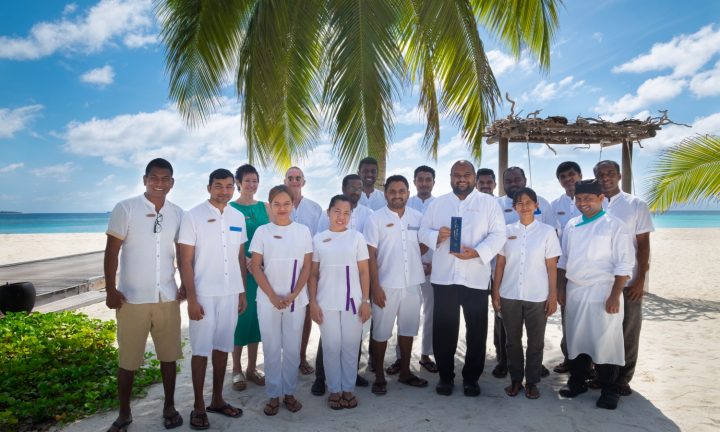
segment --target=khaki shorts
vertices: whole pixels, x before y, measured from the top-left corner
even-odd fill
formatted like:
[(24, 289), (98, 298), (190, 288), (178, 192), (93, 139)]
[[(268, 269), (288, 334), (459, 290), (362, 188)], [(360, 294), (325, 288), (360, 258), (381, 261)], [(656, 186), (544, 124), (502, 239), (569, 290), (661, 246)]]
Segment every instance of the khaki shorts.
[(135, 304), (125, 303), (116, 311), (117, 331), (117, 337), (119, 349), (119, 367), (129, 371), (134, 371), (141, 367), (143, 363), (148, 334), (152, 336), (157, 358), (162, 362), (174, 362), (182, 356), (180, 327), (181, 323), (179, 301), (171, 301), (159, 303)]

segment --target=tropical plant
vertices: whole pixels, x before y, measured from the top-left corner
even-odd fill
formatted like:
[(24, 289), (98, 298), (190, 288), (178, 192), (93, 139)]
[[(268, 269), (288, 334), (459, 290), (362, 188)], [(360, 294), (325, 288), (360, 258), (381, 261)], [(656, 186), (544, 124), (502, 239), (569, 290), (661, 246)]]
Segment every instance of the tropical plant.
[(557, 10), (562, 0), (175, 0), (158, 0), (157, 9), (162, 28), (161, 37), (166, 46), (166, 66), (169, 73), (169, 94), (188, 123), (197, 127), (217, 108), (227, 81), (234, 74), (237, 93), (242, 105), (244, 131), (250, 162), (258, 161), (266, 166), (287, 167), (295, 158), (307, 156), (316, 144), (321, 127), (328, 126), (340, 168), (348, 169), (368, 154), (379, 159), (382, 173), (393, 127), (393, 103), (406, 83), (419, 83), (419, 105), (427, 121), (423, 148), (436, 159), (440, 132), (440, 117), (445, 114), (459, 127), (473, 157), (480, 159), (483, 129), (492, 119), (501, 96), (480, 37), (479, 25), (505, 45), (518, 58), (524, 51), (537, 58), (541, 68), (549, 67), (550, 47), (557, 25)]
[(664, 212), (674, 205), (689, 202), (695, 202), (705, 199), (720, 198), (720, 136), (714, 135), (699, 135), (684, 140), (676, 146), (667, 149), (661, 153), (650, 169), (651, 176), (648, 180), (647, 196), (650, 210)]

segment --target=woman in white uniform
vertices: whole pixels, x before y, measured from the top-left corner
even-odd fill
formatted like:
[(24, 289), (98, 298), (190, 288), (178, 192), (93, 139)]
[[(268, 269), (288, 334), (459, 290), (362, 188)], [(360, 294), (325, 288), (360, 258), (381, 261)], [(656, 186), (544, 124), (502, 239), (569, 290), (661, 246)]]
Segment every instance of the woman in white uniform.
[(308, 228), (291, 220), (293, 201), (288, 188), (283, 185), (272, 187), (269, 193), (270, 211), (274, 222), (258, 227), (253, 237), (250, 247), (252, 254), (252, 271), (260, 289), (257, 296), (257, 309), (265, 362), (266, 392), (270, 399), (263, 410), (266, 415), (272, 416), (278, 413), (280, 403), (279, 398), (283, 396), (283, 403), (288, 410), (295, 413), (302, 408), (302, 404), (294, 397), (300, 360), (300, 348), (305, 314), (308, 298), (304, 289), (310, 273), (312, 254), (312, 238)]
[[(537, 399), (540, 395), (537, 385), (541, 379), (545, 329), (547, 318), (557, 310), (557, 300), (556, 283), (558, 257), (563, 253), (554, 228), (536, 220), (534, 214), (539, 205), (536, 193), (530, 188), (522, 188), (513, 195), (513, 207), (519, 216), (519, 221), (506, 226), (507, 240), (497, 257), (492, 289), (492, 304), (496, 313), (502, 313), (502, 321), (507, 334), (506, 347), (508, 368), (511, 378), (511, 385), (505, 388), (506, 395), (515, 397), (523, 387), (522, 382), (525, 377), (525, 396), (530, 399)], [(523, 324), (527, 334), (527, 349), (524, 359), (522, 348)]]
[(315, 235), (313, 240), (314, 248), (309, 284), (310, 310), (312, 319), (320, 326), (326, 379), (329, 391), (328, 403), (331, 409), (355, 408), (358, 402), (353, 392), (356, 380), (359, 347), (362, 335), (362, 324), (370, 318), (368, 248), (365, 239), (359, 232), (346, 228), (351, 216), (351, 200), (345, 195), (336, 195), (331, 199), (328, 211), (330, 228)]

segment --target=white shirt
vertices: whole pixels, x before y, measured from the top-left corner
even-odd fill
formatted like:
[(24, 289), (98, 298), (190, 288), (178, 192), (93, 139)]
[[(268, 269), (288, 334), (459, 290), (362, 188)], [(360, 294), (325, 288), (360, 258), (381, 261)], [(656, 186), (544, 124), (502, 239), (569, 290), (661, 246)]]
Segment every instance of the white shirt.
[(507, 241), (498, 254), (506, 257), (506, 262), (500, 287), (500, 296), (507, 299), (535, 302), (541, 302), (546, 300), (549, 293), (548, 276), (546, 259), (562, 256), (561, 247), (554, 228), (535, 220), (526, 227), (520, 221), (506, 226)]
[(380, 286), (384, 289), (399, 289), (422, 284), (425, 280), (421, 257), (418, 235), (422, 214), (414, 209), (406, 207), (402, 217), (387, 207), (378, 210), (371, 215), (365, 225), (364, 234), (368, 245), (377, 249), (378, 274)]
[[(552, 227), (557, 229), (557, 220), (550, 204), (543, 197), (537, 196), (539, 206), (535, 213), (535, 219)], [(501, 206), (506, 224), (511, 224), (519, 221), (519, 215), (513, 207), (511, 198), (506, 195), (496, 199)]]
[(185, 213), (180, 230), (178, 242), (187, 245), (194, 246), (194, 278), (196, 293), (202, 296), (221, 296), (245, 292), (240, 267), (240, 260), (245, 264), (245, 255), (240, 256), (240, 249), (247, 240), (245, 215), (228, 204), (222, 213), (207, 200)]
[(175, 279), (175, 246), (183, 212), (181, 208), (166, 200), (159, 212), (162, 217), (160, 232), (153, 233), (157, 214), (155, 207), (143, 194), (120, 202), (113, 209), (106, 233), (123, 241), (120, 256), (120, 271), (117, 289), (124, 295), (130, 304), (152, 303), (175, 300), (177, 295), (177, 285)]
[[(363, 233), (365, 224), (370, 215), (373, 213), (373, 210), (361, 204), (357, 204), (357, 206), (352, 210), (349, 224), (347, 226), (348, 229), (352, 229), (361, 233)], [(329, 218), (327, 212), (322, 212), (321, 216), (319, 220), (316, 232), (319, 233), (329, 229)]]
[[(424, 201), (416, 195), (408, 199), (407, 207), (409, 207), (419, 211), (422, 215), (425, 213), (430, 204), (435, 198), (434, 196), (430, 196)], [(428, 248), (428, 250), (423, 254), (421, 258), (423, 263), (432, 263), (432, 256), (433, 252), (432, 248)]]
[(314, 201), (310, 200), (309, 198), (303, 197), (297, 207), (293, 207), (291, 217), (292, 221), (305, 225), (310, 231), (313, 236), (316, 232), (316, 231), (320, 217), (324, 213), (320, 205)]
[(563, 193), (560, 197), (554, 200), (551, 204), (552, 213), (554, 214), (558, 223), (557, 227), (561, 236), (569, 220), (580, 215), (581, 215), (574, 202), (574, 199)]
[[(312, 237), (308, 228), (301, 224), (294, 222), (289, 225), (282, 226), (271, 223), (258, 227), (253, 236), (250, 246), (250, 252), (261, 254), (263, 259), (264, 272), (272, 289), (277, 295), (284, 297), (300, 289), (302, 290), (295, 300), (294, 308), (303, 307), (308, 303), (307, 293), (304, 286), (299, 287), (295, 285), (300, 275), (306, 254), (313, 252)], [(258, 289), (257, 298), (258, 303), (272, 304), (263, 289)]]
[[(604, 201), (603, 206), (607, 213), (621, 220), (625, 225), (631, 235), (634, 248), (637, 250), (637, 235), (652, 232), (655, 230), (647, 204), (639, 198), (631, 194), (621, 191), (620, 193)], [(637, 275), (637, 262), (635, 257), (635, 262), (630, 280), (627, 282), (626, 286), (630, 286)]]
[[(455, 194), (451, 193), (438, 197), (432, 202), (423, 216), (419, 236), (420, 241), (433, 250), (431, 283), (444, 285), (456, 284), (487, 291), (490, 277), (491, 261), (502, 247), (506, 237), (505, 226), (502, 211), (493, 196), (473, 190), (464, 200), (460, 200)], [(479, 257), (462, 261), (449, 253), (450, 239), (436, 245), (440, 227), (450, 227), (452, 216), (462, 216), (461, 245), (473, 248), (478, 252)]]
[(347, 229), (341, 232), (323, 231), (315, 235), (313, 242), (314, 246), (313, 261), (319, 263), (319, 278), (317, 292), (317, 301), (322, 310), (345, 311), (358, 312), (362, 296), (358, 267), (358, 261), (369, 260), (369, 255), (366, 242), (362, 234), (354, 230)]
[(386, 206), (387, 204), (383, 190), (374, 189), (369, 198), (364, 191), (361, 191), (361, 197), (358, 203), (369, 208), (374, 211), (382, 208)]

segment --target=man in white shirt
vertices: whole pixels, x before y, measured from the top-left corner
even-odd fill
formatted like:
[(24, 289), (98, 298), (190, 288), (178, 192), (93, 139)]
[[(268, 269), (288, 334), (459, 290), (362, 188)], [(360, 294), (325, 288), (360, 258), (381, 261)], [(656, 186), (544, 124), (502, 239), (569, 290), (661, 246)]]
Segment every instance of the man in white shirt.
[(372, 388), (373, 393), (383, 395), (388, 391), (383, 366), (388, 339), (392, 336), (394, 326), (397, 319), (398, 343), (401, 352), (400, 359), (399, 382), (415, 387), (427, 387), (427, 381), (412, 374), (409, 367), (413, 340), (419, 330), (421, 296), (420, 285), (425, 280), (421, 257), (428, 247), (420, 244), (417, 237), (422, 215), (419, 211), (406, 207), (409, 194), (409, 184), (406, 178), (400, 175), (394, 175), (387, 178), (385, 185), (385, 195), (388, 205), (374, 212), (365, 225), (364, 234), (368, 244), (370, 276), (370, 292), (373, 303), (373, 322), (372, 341), (376, 378)]
[[(583, 179), (580, 167), (576, 162), (571, 161), (567, 161), (559, 164), (556, 170), (556, 178), (565, 191), (560, 197), (551, 202), (551, 208), (558, 222), (558, 231), (561, 235), (569, 220), (580, 215), (579, 211), (575, 205), (574, 199), (575, 191), (575, 184)], [(569, 372), (569, 365), (567, 355), (567, 347), (565, 338), (564, 315), (564, 307), (561, 307), (561, 319), (563, 335), (560, 346), (564, 357), (563, 362), (554, 367), (553, 371), (557, 373), (565, 373)]]
[[(288, 188), (292, 196), (293, 206), (291, 217), (294, 222), (300, 223), (308, 227), (311, 233), (311, 237), (315, 235), (319, 219), (323, 213), (322, 208), (319, 204), (302, 195), (302, 189), (305, 184), (305, 179), (303, 171), (299, 167), (293, 166), (286, 171), (284, 183)], [(313, 374), (314, 368), (307, 362), (307, 347), (309, 340), (312, 324), (309, 311), (306, 310), (305, 319), (302, 336), (301, 344), (299, 369), (303, 375)]]
[[(365, 223), (367, 219), (373, 212), (373, 210), (360, 203), (362, 192), (362, 181), (358, 175), (354, 174), (349, 174), (344, 177), (342, 181), (342, 193), (350, 198), (352, 212), (350, 222), (347, 228), (363, 233)], [(320, 216), (316, 232), (319, 233), (329, 229), (329, 220), (327, 212), (323, 212)]]
[[(230, 417), (241, 417), (242, 410), (232, 406), (224, 400), (222, 390), (228, 355), (234, 349), (234, 335), (238, 314), (245, 311), (246, 262), (243, 244), (247, 241), (245, 218), (243, 213), (227, 205), (232, 198), (235, 186), (233, 173), (225, 169), (217, 169), (210, 174), (207, 189), (211, 198), (186, 212), (181, 225), (178, 242), (179, 246), (181, 280), (187, 292), (190, 343), (192, 349), (191, 368), (194, 396), (194, 408), (189, 417), (192, 429), (206, 429), (210, 426), (206, 411), (217, 413)], [(207, 366), (207, 358), (212, 355), (213, 370), (211, 403), (205, 407), (203, 391)]]
[(618, 382), (618, 391), (621, 396), (631, 395), (632, 391), (629, 384), (633, 377), (637, 363), (640, 334), (642, 323), (642, 298), (647, 290), (647, 286), (651, 252), (650, 247), (650, 233), (655, 230), (647, 204), (636, 196), (621, 191), (620, 187), (621, 175), (620, 168), (616, 161), (606, 160), (598, 163), (594, 168), (594, 173), (606, 198), (603, 205), (607, 213), (616, 217), (624, 222), (632, 236), (633, 244), (636, 250), (635, 263), (632, 276), (627, 282), (623, 291), (625, 301), (623, 327), (625, 355), (625, 365), (621, 367)]
[[(182, 298), (175, 281), (175, 257), (177, 237), (183, 210), (165, 198), (174, 185), (173, 168), (167, 160), (158, 158), (148, 162), (143, 179), (146, 191), (141, 195), (119, 202), (112, 211), (108, 227), (104, 261), (104, 269), (106, 288), (106, 306), (116, 310), (117, 334), (119, 353), (118, 381), (119, 415), (109, 430), (113, 432), (125, 430), (132, 421), (130, 402), (135, 371), (143, 364), (148, 333), (152, 334), (157, 358), (160, 363), (165, 398), (163, 411), (164, 425), (167, 429), (182, 426), (183, 419), (174, 407), (174, 396), (176, 377), (176, 360), (182, 355), (180, 342), (180, 328), (181, 324), (179, 304)], [(119, 284), (115, 282), (119, 263), (120, 267)]]
[[(452, 166), (450, 177), (453, 192), (436, 198), (423, 216), (419, 236), (421, 242), (434, 250), (433, 256), (431, 281), (434, 289), (433, 348), (440, 377), (436, 392), (442, 395), (452, 395), (454, 383), (454, 361), (459, 331), (460, 308), (462, 305), (466, 326), (466, 339), (467, 349), (462, 373), (465, 396), (477, 396), (481, 393), (478, 381), (484, 367), (487, 330), (488, 294), (492, 260), (505, 243), (505, 225), (501, 210), (492, 197), (475, 190), (475, 170), (471, 162), (460, 160)], [(460, 240), (461, 252), (450, 252), (451, 234), (451, 217), (462, 217), (462, 223)]]
[(366, 157), (360, 161), (358, 169), (358, 174), (362, 180), (362, 192), (359, 201), (360, 204), (369, 208), (373, 211), (382, 208), (386, 206), (386, 203), (384, 194), (381, 190), (375, 189), (375, 184), (378, 174), (378, 163), (376, 159), (371, 157)]
[[(515, 223), (519, 220), (519, 216), (512, 206), (512, 199), (515, 193), (519, 190), (526, 187), (527, 180), (523, 169), (515, 166), (506, 169), (503, 175), (503, 182), (506, 195), (497, 198), (498, 202), (502, 208), (506, 223), (507, 224)], [(557, 221), (550, 205), (548, 201), (542, 197), (538, 195), (538, 209), (535, 213), (535, 219), (557, 229)]]

